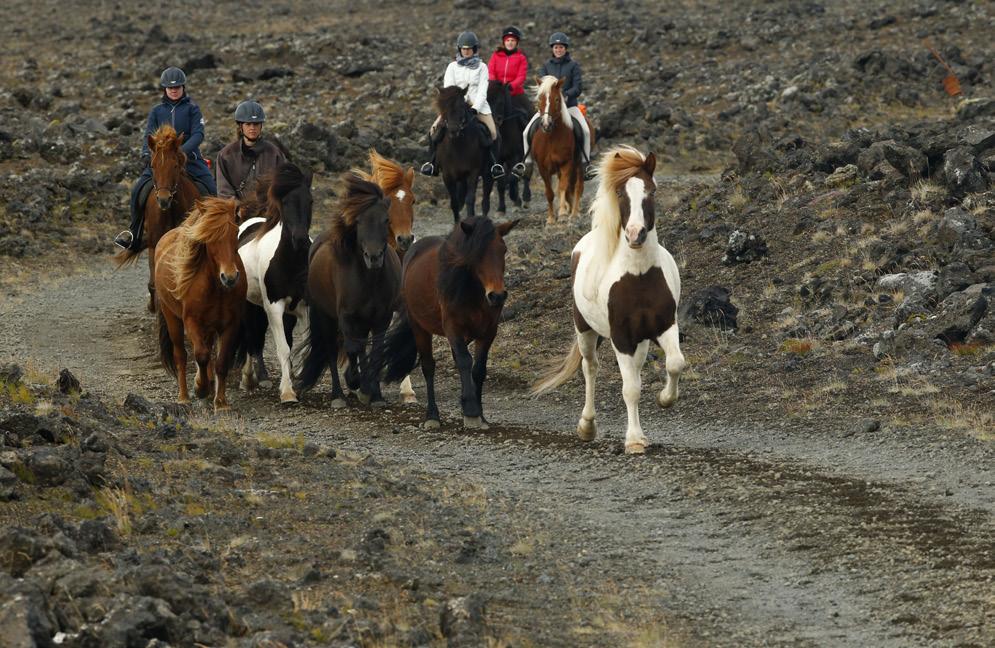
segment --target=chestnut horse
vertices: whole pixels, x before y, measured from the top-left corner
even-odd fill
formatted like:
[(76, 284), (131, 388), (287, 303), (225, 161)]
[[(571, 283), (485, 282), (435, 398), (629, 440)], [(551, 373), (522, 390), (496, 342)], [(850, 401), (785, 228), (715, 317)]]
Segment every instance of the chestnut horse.
[(577, 243), (572, 252), (575, 342), (562, 364), (534, 387), (533, 394), (545, 393), (562, 384), (582, 366), (585, 379), (585, 404), (576, 430), (583, 441), (592, 441), (597, 433), (594, 403), (595, 379), (599, 364), (597, 352), (599, 344), (605, 337), (611, 341), (623, 379), (622, 392), (628, 415), (625, 448), (626, 453), (643, 453), (649, 444), (640, 425), (638, 408), (641, 386), (641, 370), (653, 341), (665, 352), (666, 383), (656, 400), (664, 409), (674, 404), (678, 397), (678, 379), (686, 363), (680, 349), (676, 315), (680, 292), (680, 278), (677, 265), (669, 252), (658, 242), (655, 227), (654, 195), (656, 186), (653, 176), (656, 161), (653, 154), (644, 156), (634, 148), (615, 147), (603, 155), (598, 168), (600, 182), (596, 197), (591, 207), (592, 229)]
[[(384, 381), (396, 382), (408, 375), (420, 360), (427, 387), (426, 428), (437, 428), (441, 424), (434, 391), (435, 362), (432, 352), (432, 335), (445, 336), (449, 341), (461, 381), (461, 405), (465, 427), (483, 429), (488, 427), (482, 408), (482, 393), (488, 353), (495, 338), (502, 308), (507, 296), (504, 286), (504, 276), (506, 247), (504, 238), (516, 224), (517, 220), (496, 225), (486, 217), (473, 217), (459, 222), (448, 237), (427, 237), (416, 242), (405, 257), (401, 282), (404, 306), (400, 318), (388, 333), (385, 354), (387, 369)], [(474, 355), (469, 354), (469, 341), (475, 342)]]
[[(389, 247), (389, 221), (387, 200), (379, 187), (355, 172), (345, 175), (345, 191), (328, 230), (319, 236), (311, 246), (307, 280), (310, 330), (308, 340), (298, 352), (303, 358), (299, 374), (299, 389), (307, 389), (315, 385), (327, 366), (332, 376), (332, 408), (340, 408), (346, 405), (338, 373), (339, 335), (343, 337), (348, 363), (345, 375), (348, 388), (359, 392), (359, 400), (365, 404), (383, 405), (378, 372), (386, 332), (396, 307), (400, 275), (400, 263), (397, 255)], [(367, 341), (372, 335), (370, 354), (366, 354)]]
[[(156, 248), (163, 235), (180, 224), (199, 196), (199, 191), (186, 172), (186, 156), (181, 147), (184, 140), (184, 133), (178, 134), (171, 125), (165, 124), (147, 138), (151, 156), (153, 190), (144, 204), (144, 245), (148, 248), (149, 274), (148, 288), (149, 292), (148, 310), (154, 313), (156, 306), (154, 279)], [(119, 267), (135, 261), (143, 248), (138, 246), (138, 250), (121, 250), (114, 258)], [(142, 237), (141, 231), (135, 235)]]
[[(532, 138), (531, 153), (545, 186), (545, 194), (548, 206), (547, 225), (555, 222), (553, 203), (554, 197), (553, 178), (558, 176), (557, 189), (559, 204), (559, 216), (570, 219), (578, 215), (583, 191), (582, 151), (575, 135), (572, 119), (567, 109), (566, 102), (562, 94), (563, 79), (557, 79), (551, 75), (536, 79), (536, 96), (537, 110), (541, 116), (540, 127)], [(593, 144), (593, 129), (589, 126)]]
[[(180, 404), (189, 401), (186, 378), (187, 356), (183, 339), (189, 339), (197, 362), (195, 393), (198, 398), (206, 398), (214, 381), (214, 406), (216, 410), (228, 409), (225, 386), (239, 332), (247, 288), (244, 268), (237, 249), (236, 200), (209, 197), (197, 201), (187, 220), (180, 226), (164, 234), (156, 250), (155, 285), (158, 304), (158, 332), (161, 360), (166, 369), (178, 378)], [(220, 345), (212, 362), (212, 353), (216, 340)]]

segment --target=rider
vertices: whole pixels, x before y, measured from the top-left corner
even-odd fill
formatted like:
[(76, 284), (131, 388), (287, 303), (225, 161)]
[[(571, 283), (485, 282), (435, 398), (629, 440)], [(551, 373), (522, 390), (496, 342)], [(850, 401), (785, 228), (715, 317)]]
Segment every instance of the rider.
[[(590, 158), (591, 136), (587, 120), (580, 111), (577, 99), (582, 90), (580, 65), (572, 59), (568, 51), (570, 41), (563, 32), (555, 32), (549, 38), (548, 42), (553, 56), (540, 68), (539, 77), (552, 76), (558, 78), (567, 78), (562, 91), (570, 115), (577, 120), (583, 133), (583, 174), (588, 177), (590, 170)], [(531, 165), (530, 147), (534, 126), (540, 118), (539, 113), (535, 113), (527, 126), (523, 137), (526, 154), (525, 162), (516, 164), (511, 171), (519, 176), (525, 176), (527, 172), (527, 165)]]
[(524, 90), (528, 69), (528, 61), (524, 52), (517, 48), (522, 37), (522, 32), (517, 27), (509, 26), (502, 32), (502, 45), (496, 49), (488, 64), (489, 78), (511, 86), (510, 93), (515, 106), (527, 116), (534, 113), (534, 108), (526, 95)]
[(218, 155), (216, 162), (217, 183), (219, 196), (228, 198), (232, 197), (242, 200), (247, 196), (254, 196), (254, 188), (258, 177), (273, 170), (286, 161), (284, 153), (273, 143), (261, 137), (265, 115), (262, 107), (256, 101), (246, 100), (237, 105), (234, 115), (238, 138), (224, 147)]
[(143, 171), (132, 189), (131, 200), (131, 221), (129, 229), (118, 234), (114, 240), (115, 244), (126, 249), (140, 250), (142, 245), (140, 234), (144, 215), (138, 204), (140, 190), (152, 178), (151, 155), (147, 139), (163, 124), (169, 124), (185, 137), (181, 147), (187, 158), (186, 170), (191, 179), (202, 185), (210, 195), (217, 195), (215, 183), (208, 167), (199, 151), (199, 147), (204, 138), (204, 121), (200, 109), (185, 92), (186, 77), (183, 71), (175, 66), (163, 71), (160, 78), (161, 102), (150, 110), (142, 142), (141, 160), (143, 165)]
[[(443, 87), (458, 86), (464, 89), (467, 102), (475, 112), (479, 121), (485, 125), (490, 135), (490, 139), (484, 142), (491, 162), (491, 175), (495, 178), (503, 177), (505, 170), (497, 160), (493, 146), (497, 138), (497, 130), (487, 99), (488, 73), (487, 65), (481, 61), (478, 53), (480, 42), (473, 32), (466, 31), (459, 34), (457, 41), (458, 56), (446, 68)], [(431, 160), (423, 165), (419, 171), (424, 175), (433, 175), (437, 174), (435, 152), (443, 115), (439, 115), (430, 129), (430, 150)]]

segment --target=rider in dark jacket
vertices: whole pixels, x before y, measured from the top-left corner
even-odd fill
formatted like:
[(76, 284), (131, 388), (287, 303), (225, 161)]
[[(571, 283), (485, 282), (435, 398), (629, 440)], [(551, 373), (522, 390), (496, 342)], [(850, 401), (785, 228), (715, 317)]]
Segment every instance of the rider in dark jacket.
[(204, 120), (198, 107), (185, 92), (186, 76), (179, 68), (172, 67), (165, 70), (160, 77), (162, 96), (161, 102), (150, 111), (143, 137), (141, 158), (143, 165), (142, 173), (132, 189), (131, 200), (131, 223), (128, 230), (122, 232), (114, 239), (114, 243), (123, 248), (136, 250), (141, 249), (142, 243), (140, 233), (144, 214), (137, 200), (142, 188), (151, 178), (151, 153), (148, 146), (148, 139), (162, 124), (169, 124), (185, 137), (181, 147), (187, 158), (186, 170), (191, 179), (203, 186), (210, 195), (217, 195), (217, 190), (211, 173), (198, 148), (204, 138)]
[(255, 195), (255, 188), (258, 178), (274, 171), (278, 166), (286, 161), (285, 155), (277, 145), (261, 137), (265, 114), (261, 105), (254, 101), (242, 101), (237, 107), (234, 116), (239, 138), (225, 146), (217, 156), (216, 165), (218, 190), (221, 197), (233, 197), (241, 201)]

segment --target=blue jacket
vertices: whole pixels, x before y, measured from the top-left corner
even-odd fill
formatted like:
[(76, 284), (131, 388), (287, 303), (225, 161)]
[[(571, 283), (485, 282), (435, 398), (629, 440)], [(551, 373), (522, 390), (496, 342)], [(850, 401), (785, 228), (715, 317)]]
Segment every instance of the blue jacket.
[(561, 58), (551, 58), (540, 68), (539, 76), (552, 76), (558, 78), (566, 78), (562, 91), (568, 107), (578, 106), (578, 98), (582, 91), (581, 72), (579, 64), (572, 60), (569, 53), (565, 53)]
[(162, 124), (170, 124), (177, 132), (185, 134), (182, 149), (188, 158), (188, 164), (203, 160), (198, 149), (204, 138), (204, 120), (198, 106), (190, 100), (189, 96), (184, 95), (180, 100), (174, 103), (164, 96), (160, 104), (154, 107), (149, 114), (144, 136), (142, 140), (142, 158), (150, 158), (150, 153), (147, 140)]

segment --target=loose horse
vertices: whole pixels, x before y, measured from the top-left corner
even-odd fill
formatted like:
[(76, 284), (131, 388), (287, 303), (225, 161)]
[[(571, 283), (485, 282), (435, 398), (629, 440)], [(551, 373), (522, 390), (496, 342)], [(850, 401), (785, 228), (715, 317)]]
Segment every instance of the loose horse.
[[(432, 335), (445, 336), (449, 341), (461, 381), (461, 405), (465, 427), (484, 429), (488, 427), (482, 408), (482, 394), (488, 354), (496, 334), (501, 311), (507, 296), (504, 286), (505, 246), (504, 238), (516, 224), (517, 220), (495, 225), (489, 218), (475, 217), (460, 222), (447, 237), (427, 237), (416, 242), (405, 257), (402, 279), (403, 313), (388, 335), (385, 355), (387, 367), (385, 378), (386, 382), (396, 382), (409, 374), (420, 360), (427, 387), (426, 428), (437, 428), (440, 424), (434, 386), (435, 361), (432, 352)], [(467, 346), (472, 340), (475, 346), (472, 357)]]
[(487, 217), (489, 210), (489, 199), (493, 180), (485, 164), (487, 156), (479, 129), (483, 127), (472, 112), (464, 97), (464, 90), (455, 85), (439, 89), (435, 104), (443, 119), (441, 126), (444, 130), (441, 141), (436, 146), (437, 160), (441, 168), (443, 180), (450, 197), (450, 203), (455, 223), (459, 222), (462, 209), (465, 204), (468, 217), (475, 216), (475, 199), (477, 184), (482, 175), (484, 180), (482, 210), (483, 215)]
[(595, 380), (598, 367), (597, 348), (603, 337), (611, 341), (623, 379), (623, 397), (629, 417), (624, 446), (627, 453), (643, 453), (649, 444), (640, 425), (638, 407), (641, 388), (641, 372), (651, 341), (657, 343), (665, 353), (667, 380), (656, 401), (664, 409), (674, 404), (678, 397), (678, 379), (686, 363), (679, 347), (679, 334), (676, 314), (680, 291), (680, 277), (674, 258), (657, 240), (654, 205), (655, 183), (652, 176), (656, 162), (653, 154), (645, 156), (631, 147), (615, 147), (603, 156), (598, 169), (600, 181), (596, 197), (591, 207), (592, 229), (578, 243), (572, 251), (575, 342), (561, 365), (536, 385), (532, 393), (545, 393), (564, 383), (582, 364), (585, 381), (585, 404), (576, 430), (583, 441), (592, 441), (597, 433), (594, 403)]
[[(310, 335), (300, 353), (304, 357), (299, 376), (300, 389), (310, 388), (319, 380), (327, 366), (332, 376), (332, 408), (346, 406), (338, 372), (338, 337), (342, 335), (349, 365), (345, 373), (347, 385), (359, 394), (360, 402), (382, 404), (379, 373), (385, 333), (394, 312), (399, 289), (400, 263), (396, 254), (388, 248), (389, 228), (388, 204), (379, 186), (352, 172), (345, 176), (345, 192), (328, 231), (319, 236), (311, 247), (308, 280)], [(372, 334), (370, 355), (365, 354), (367, 342)]]
[[(153, 189), (144, 206), (144, 217), (145, 245), (148, 249), (149, 271), (148, 289), (149, 293), (148, 310), (153, 313), (156, 307), (155, 288), (154, 284), (156, 248), (163, 235), (180, 224), (199, 196), (197, 188), (186, 172), (186, 156), (181, 147), (184, 140), (184, 134), (178, 134), (171, 125), (165, 124), (147, 138), (151, 156), (152, 179)], [(119, 267), (135, 261), (143, 248), (139, 246), (137, 250), (122, 250), (113, 258)]]
[(294, 403), (298, 400), (292, 384), (291, 359), (292, 330), (297, 320), (307, 316), (305, 297), (313, 201), (311, 193), (312, 175), (303, 173), (295, 164), (287, 162), (279, 166), (271, 177), (260, 182), (266, 193), (265, 218), (253, 218), (244, 222), (239, 229), (239, 253), (246, 270), (248, 307), (243, 334), (237, 354), (240, 360), (245, 360), (242, 375), (243, 386), (250, 388), (257, 382), (257, 373), (262, 376), (265, 370), (261, 357), (267, 328), (271, 331), (281, 369), (280, 396), (281, 403)]
[(550, 76), (546, 76), (536, 80), (536, 99), (538, 111), (541, 115), (540, 128), (533, 136), (531, 150), (534, 161), (544, 183), (548, 208), (547, 225), (555, 222), (553, 203), (554, 198), (553, 178), (558, 176), (557, 189), (559, 204), (559, 216), (570, 218), (578, 215), (583, 191), (582, 154), (562, 92), (563, 80)]
[[(228, 409), (225, 387), (227, 375), (233, 358), (247, 288), (244, 268), (237, 251), (236, 204), (234, 200), (206, 198), (197, 202), (186, 222), (163, 235), (157, 247), (154, 281), (158, 303), (158, 332), (161, 362), (178, 379), (180, 404), (189, 401), (186, 378), (187, 356), (183, 339), (189, 339), (197, 362), (195, 393), (198, 398), (205, 398), (214, 382), (214, 405), (216, 410)], [(212, 362), (212, 351), (216, 341), (220, 341), (216, 358)]]
[[(508, 168), (523, 160), (525, 151), (522, 138), (522, 134), (530, 116), (523, 114), (519, 108), (514, 105), (510, 91), (511, 86), (492, 79), (489, 83), (487, 96), (499, 134), (500, 147), (497, 155), (498, 161)], [(521, 199), (519, 196), (518, 177), (512, 174), (497, 179), (498, 199), (497, 216), (504, 216), (506, 212), (505, 192), (507, 192), (517, 207), (526, 207), (531, 199), (531, 191), (528, 180), (523, 180)]]

